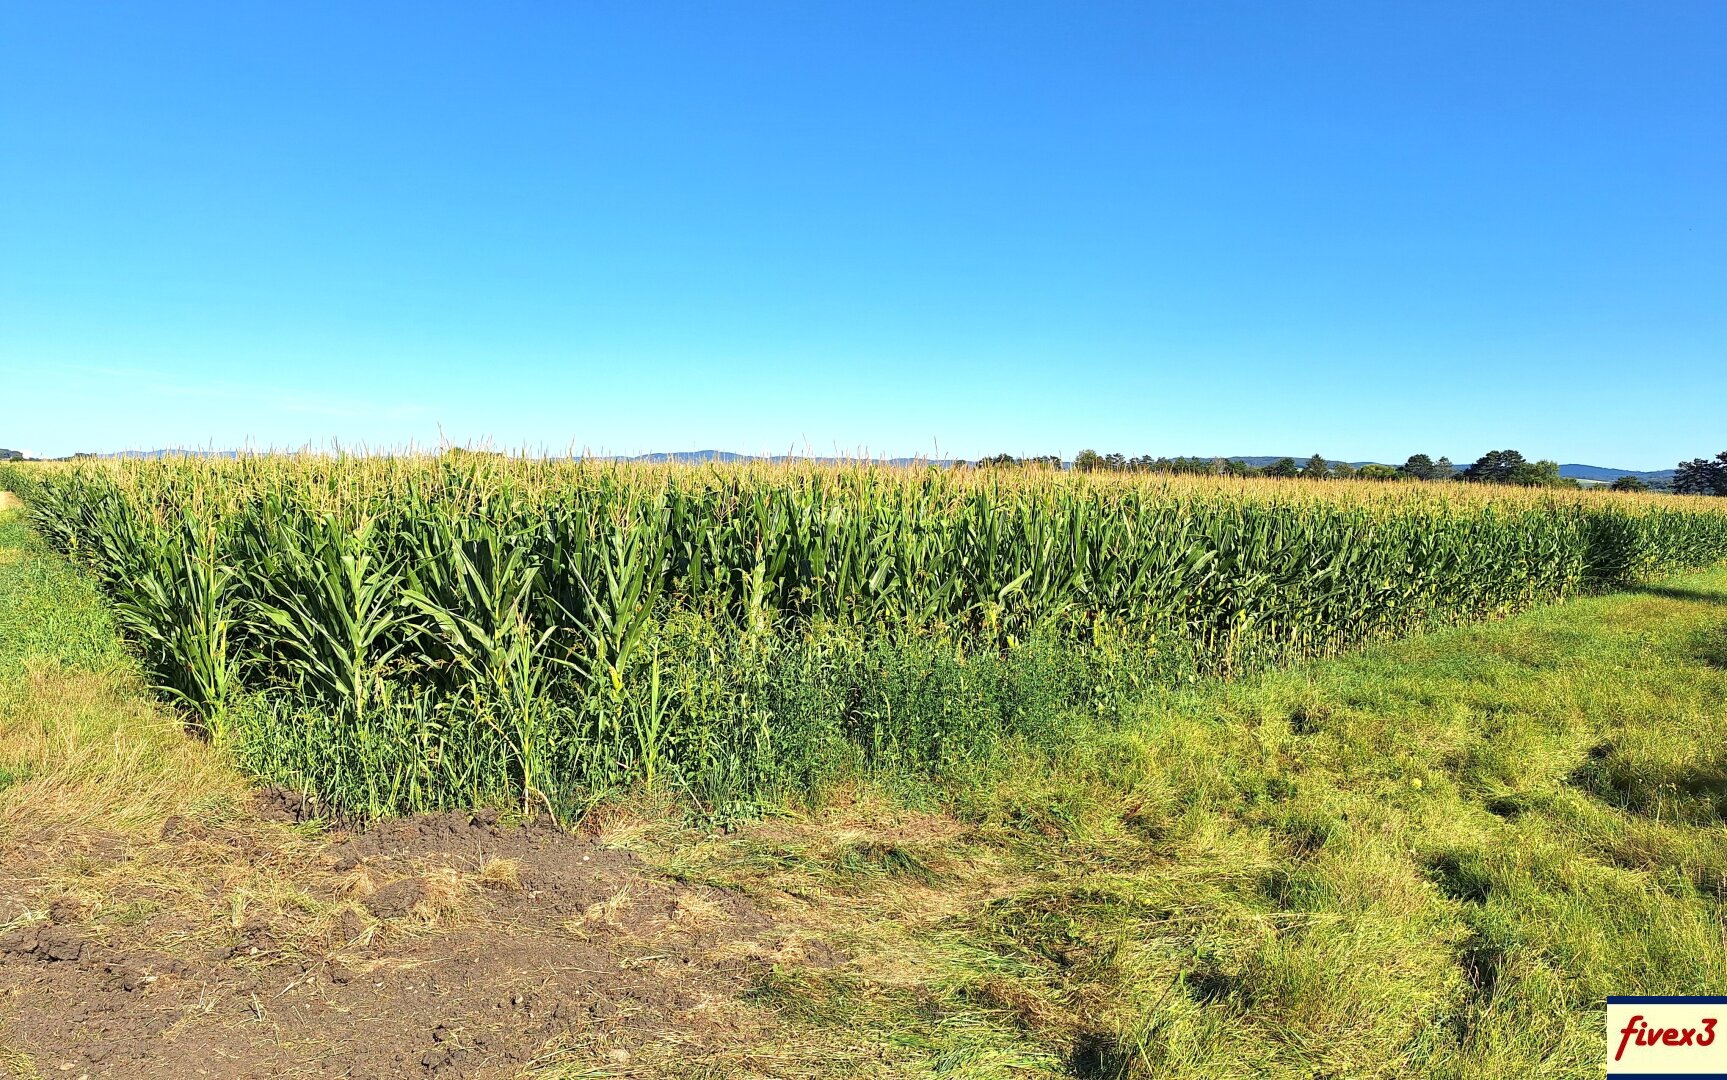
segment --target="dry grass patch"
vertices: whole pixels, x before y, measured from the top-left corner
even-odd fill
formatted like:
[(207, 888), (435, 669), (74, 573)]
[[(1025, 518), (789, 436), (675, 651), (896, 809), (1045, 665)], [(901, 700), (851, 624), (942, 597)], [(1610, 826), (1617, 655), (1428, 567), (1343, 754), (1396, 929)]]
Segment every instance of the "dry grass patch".
[(213, 826), (239, 819), (249, 795), (245, 782), (217, 750), (189, 738), (180, 719), (144, 696), (136, 682), (119, 673), (68, 670), (51, 661), (32, 660), (23, 683), (0, 686), (0, 760), (23, 776), (0, 791), (0, 837), (16, 843), (43, 837), (66, 837), (94, 831), (135, 841), (155, 839), (166, 819), (178, 817)]
[(520, 860), (508, 858), (490, 858), (485, 861), (475, 879), (477, 884), (484, 888), (512, 891), (519, 891), (523, 887), (520, 875)]
[(11, 1044), (4, 1026), (0, 1024), (0, 1073), (11, 1080), (41, 1080), (41, 1074), (28, 1054)]

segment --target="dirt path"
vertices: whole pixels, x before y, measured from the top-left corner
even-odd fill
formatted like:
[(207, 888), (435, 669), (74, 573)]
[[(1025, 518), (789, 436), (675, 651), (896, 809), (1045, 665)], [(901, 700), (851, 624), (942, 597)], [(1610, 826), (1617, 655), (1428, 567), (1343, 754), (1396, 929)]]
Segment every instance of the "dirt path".
[[(548, 827), (500, 827), (492, 815), (451, 814), (386, 824), (364, 834), (307, 840), (285, 825), (203, 828), (178, 818), (164, 822), (159, 841), (131, 846), (114, 837), (44, 838), (7, 853), (0, 872), (0, 995), (0, 1044), (24, 1052), (42, 1077), (345, 1077), (514, 1077), (537, 1068), (598, 1068), (629, 1076), (646, 1057), (663, 1065), (752, 1039), (773, 1018), (739, 999), (772, 965), (832, 965), (834, 951), (785, 928), (726, 890), (665, 882), (627, 853)], [(277, 796), (262, 812), (287, 817), (292, 803)]]

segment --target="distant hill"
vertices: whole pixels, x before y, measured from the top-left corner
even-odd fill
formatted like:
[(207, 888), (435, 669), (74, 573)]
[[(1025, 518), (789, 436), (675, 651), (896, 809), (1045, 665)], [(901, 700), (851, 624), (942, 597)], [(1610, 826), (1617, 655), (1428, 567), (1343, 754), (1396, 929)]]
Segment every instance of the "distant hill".
[(1675, 475), (1676, 469), (1648, 471), (1609, 468), (1579, 464), (1566, 464), (1560, 466), (1560, 473), (1564, 477), (1610, 483), (1622, 476), (1631, 476), (1650, 483), (1670, 484)]
[[(687, 463), (769, 461), (781, 463), (794, 460), (828, 463), (856, 460), (834, 457), (761, 456), (714, 450), (651, 453), (632, 457), (618, 457), (610, 460)], [(1630, 475), (1650, 483), (1667, 484), (1672, 480), (1675, 470), (1638, 471), (1579, 464), (1567, 464), (1560, 467), (1561, 476), (1583, 480), (1609, 483), (1621, 476)], [(1201, 458), (1218, 457), (1261, 468), (1287, 457), (1302, 466), (1311, 455), (1188, 455)], [(925, 463), (942, 465), (948, 462), (917, 458), (900, 457), (885, 459), (869, 459), (876, 463), (901, 466)], [(1349, 461), (1349, 466), (1358, 469), (1374, 461)], [(1327, 459), (1328, 466), (1334, 468), (1343, 462), (1337, 459)], [(1456, 466), (1460, 471), (1470, 462), (1460, 462)], [(1400, 462), (1381, 463), (1395, 468)]]
[[(863, 461), (893, 466), (931, 465), (946, 466), (950, 461), (912, 457), (872, 458), (827, 456), (807, 457), (796, 455), (757, 455), (718, 450), (695, 450), (608, 457), (602, 460), (682, 464), (803, 461), (826, 464)], [(1583, 464), (1564, 464), (1559, 467), (1562, 476), (1587, 482), (1610, 483), (1622, 476), (1632, 476), (1651, 484), (1666, 486), (1672, 482), (1675, 469), (1647, 470), (1620, 469)], [(174, 456), (234, 458), (245, 452), (234, 450), (182, 450), (159, 449), (122, 451), (89, 456), (109, 458), (139, 458), (152, 459)], [(1196, 457), (1220, 457), (1261, 468), (1288, 456), (1300, 466), (1311, 455), (1188, 455)], [(1357, 469), (1373, 462), (1353, 461), (1346, 463)], [(1328, 458), (1328, 466), (1334, 467), (1344, 462)], [(0, 461), (14, 452), (0, 450)], [(1460, 462), (1459, 470), (1469, 463)], [(1394, 466), (1399, 463), (1382, 463)]]
[(652, 463), (682, 463), (686, 464), (715, 462), (726, 463), (760, 460), (757, 456), (739, 454), (735, 452), (712, 450), (669, 452), (659, 452), (630, 457), (613, 458), (610, 460), (619, 460)]
[(760, 462), (784, 463), (793, 461), (829, 464), (865, 461), (875, 464), (902, 466), (925, 464), (946, 465), (946, 461), (907, 457), (888, 458), (836, 457), (808, 457), (797, 455), (753, 455), (717, 450), (649, 453), (632, 457), (623, 456), (606, 458), (610, 460), (647, 463), (677, 463), (682, 464)]
[(149, 451), (134, 450), (93, 455), (106, 458), (125, 458), (158, 459), (168, 457), (202, 457), (239, 458), (243, 452), (235, 450), (204, 450), (158, 449)]
[[(1295, 455), (1246, 456), (1240, 455), (1218, 455), (1228, 460), (1243, 463), (1259, 469), (1288, 457), (1298, 465), (1303, 465), (1312, 456), (1311, 454)], [(1346, 463), (1335, 459), (1327, 459), (1327, 466), (1332, 468)], [(1356, 462), (1347, 462), (1351, 467), (1358, 469), (1362, 466), (1373, 462), (1360, 461)], [(1195, 455), (1203, 458), (1207, 455)]]
[[(1562, 464), (1560, 468), (1560, 475), (1568, 478), (1605, 483), (1610, 483), (1622, 476), (1632, 476), (1649, 483), (1666, 485), (1672, 482), (1676, 469), (1644, 471), (1603, 467), (1583, 464)], [(1283, 456), (1245, 456), (1233, 455), (1228, 458), (1260, 468), (1279, 460)], [(1308, 455), (1285, 455), (1293, 458), (1298, 465), (1304, 463)], [(1471, 462), (1464, 461), (1455, 464), (1459, 471)], [(1350, 462), (1357, 469), (1368, 462)], [(1338, 461), (1328, 460), (1328, 465), (1335, 467)], [(1394, 467), (1399, 463), (1386, 462)]]

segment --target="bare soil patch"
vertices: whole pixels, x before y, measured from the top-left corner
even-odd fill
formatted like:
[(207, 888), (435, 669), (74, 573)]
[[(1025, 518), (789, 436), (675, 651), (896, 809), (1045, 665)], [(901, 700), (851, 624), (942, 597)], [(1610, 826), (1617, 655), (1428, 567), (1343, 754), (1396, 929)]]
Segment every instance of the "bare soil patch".
[(832, 965), (841, 959), (832, 948), (772, 919), (733, 891), (671, 883), (622, 850), (546, 825), (504, 826), (489, 812), (418, 817), (315, 839), (260, 818), (294, 818), (292, 799), (276, 794), (262, 799), (255, 818), (218, 827), (178, 817), (163, 821), (159, 838), (142, 842), (117, 836), (35, 837), (0, 856), (0, 1046), (24, 1054), (43, 1077), (244, 1077), (443, 1078), (512, 1077), (559, 1061), (629, 1073), (635, 1060), (691, 1060), (761, 1037), (775, 1020), (741, 998), (774, 965)]

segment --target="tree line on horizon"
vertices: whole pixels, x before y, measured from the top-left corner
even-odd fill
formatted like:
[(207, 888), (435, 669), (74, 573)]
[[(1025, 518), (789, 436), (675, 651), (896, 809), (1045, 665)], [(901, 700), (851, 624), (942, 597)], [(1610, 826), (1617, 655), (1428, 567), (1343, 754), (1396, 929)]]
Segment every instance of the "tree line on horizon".
[[(1458, 469), (1446, 455), (1435, 459), (1424, 453), (1413, 454), (1399, 467), (1370, 462), (1358, 468), (1341, 461), (1332, 463), (1319, 453), (1298, 464), (1293, 457), (1283, 457), (1258, 468), (1238, 458), (1210, 457), (1128, 456), (1085, 449), (1076, 456), (1071, 467), (1080, 472), (1137, 472), (1182, 475), (1394, 481), (1457, 481), (1537, 487), (1581, 487), (1577, 480), (1560, 476), (1558, 463), (1549, 460), (1529, 461), (1517, 450), (1490, 451), (1465, 468)], [(1727, 497), (1727, 450), (1710, 459), (1697, 458), (1677, 464), (1672, 483), (1665, 487), (1625, 474), (1605, 486), (1617, 491), (1669, 490), (1677, 494)], [(1059, 470), (1068, 467), (1060, 455), (1042, 455), (1019, 458), (1002, 452), (973, 462), (960, 460), (952, 464), (960, 468), (1039, 467)], [(0, 461), (30, 460), (22, 451), (0, 448)], [(82, 453), (52, 460), (92, 459), (99, 455)]]
[(1332, 462), (1317, 452), (1299, 465), (1293, 457), (1282, 457), (1258, 468), (1240, 459), (1189, 457), (1166, 458), (1134, 457), (1083, 450), (1075, 459), (1072, 467), (1081, 472), (1136, 471), (1191, 475), (1389, 481), (1459, 481), (1547, 487), (1578, 486), (1576, 481), (1560, 476), (1558, 463), (1545, 460), (1530, 462), (1517, 450), (1491, 451), (1461, 470), (1443, 454), (1436, 459), (1425, 453), (1412, 454), (1400, 467), (1371, 462), (1358, 467), (1342, 461)]
[[(1415, 453), (1399, 467), (1370, 462), (1359, 467), (1341, 461), (1333, 463), (1317, 453), (1301, 464), (1291, 457), (1279, 458), (1258, 468), (1239, 458), (1209, 457), (1127, 456), (1118, 452), (1103, 453), (1087, 448), (1074, 457), (1072, 469), (1082, 472), (1117, 472), (1179, 475), (1347, 480), (1487, 483), (1529, 487), (1580, 488), (1578, 480), (1562, 476), (1558, 462), (1547, 460), (1530, 461), (1516, 449), (1489, 451), (1467, 467), (1459, 468), (1447, 457)], [(1675, 493), (1727, 497), (1727, 450), (1710, 459), (1696, 459), (1678, 464), (1670, 487), (1624, 474), (1605, 486), (1616, 491), (1670, 490)], [(1019, 458), (1003, 453), (970, 462), (956, 461), (956, 467), (984, 468), (1017, 467), (1067, 468), (1058, 454)]]

